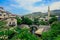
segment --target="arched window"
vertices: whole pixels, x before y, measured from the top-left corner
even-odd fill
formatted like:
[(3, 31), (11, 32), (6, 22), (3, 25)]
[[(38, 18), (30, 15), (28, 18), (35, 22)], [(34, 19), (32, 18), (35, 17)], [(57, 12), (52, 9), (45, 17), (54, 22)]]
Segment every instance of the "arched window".
[(11, 25), (11, 22), (8, 23)]

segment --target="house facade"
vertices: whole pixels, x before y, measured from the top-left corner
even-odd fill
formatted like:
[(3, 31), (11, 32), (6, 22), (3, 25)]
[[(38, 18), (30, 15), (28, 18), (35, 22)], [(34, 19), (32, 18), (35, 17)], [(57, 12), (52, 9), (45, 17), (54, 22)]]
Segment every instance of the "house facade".
[(15, 19), (16, 15), (14, 15), (6, 11), (1, 7), (0, 8), (0, 20), (5, 20), (7, 22), (7, 26), (17, 26), (17, 20), (16, 17)]
[(7, 21), (7, 26), (12, 26), (10, 27), (17, 26), (17, 20), (14, 18), (9, 18), (5, 21)]

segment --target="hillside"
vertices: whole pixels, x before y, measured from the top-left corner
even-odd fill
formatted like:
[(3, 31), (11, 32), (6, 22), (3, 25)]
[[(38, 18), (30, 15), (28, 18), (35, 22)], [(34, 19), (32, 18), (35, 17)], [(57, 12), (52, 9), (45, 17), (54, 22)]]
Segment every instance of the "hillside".
[(35, 18), (33, 17), (42, 17), (46, 14), (45, 13), (39, 12), (34, 12), (34, 13), (26, 15), (23, 16), (28, 17), (30, 18), (31, 17)]
[[(34, 17), (32, 18), (37, 17), (42, 17), (47, 16), (48, 12), (44, 13), (40, 12), (34, 12), (34, 13), (26, 15), (23, 16), (28, 17)], [(50, 11), (51, 13), (51, 15), (56, 15), (60, 16), (60, 10), (54, 10)]]
[(52, 12), (51, 10), (51, 15), (56, 15), (60, 16), (60, 10), (53, 10)]

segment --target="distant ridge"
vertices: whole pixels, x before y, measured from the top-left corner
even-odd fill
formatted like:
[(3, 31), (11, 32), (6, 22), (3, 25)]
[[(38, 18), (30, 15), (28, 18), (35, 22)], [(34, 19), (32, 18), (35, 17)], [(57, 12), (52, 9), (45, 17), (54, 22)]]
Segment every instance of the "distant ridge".
[[(33, 12), (33, 13), (26, 15), (23, 16), (28, 17), (34, 17), (32, 18), (36, 17), (40, 17), (38, 16), (43, 17), (48, 15), (48, 12), (44, 13), (40, 12)], [(60, 16), (60, 10), (54, 10), (50, 11), (51, 15), (53, 15)]]

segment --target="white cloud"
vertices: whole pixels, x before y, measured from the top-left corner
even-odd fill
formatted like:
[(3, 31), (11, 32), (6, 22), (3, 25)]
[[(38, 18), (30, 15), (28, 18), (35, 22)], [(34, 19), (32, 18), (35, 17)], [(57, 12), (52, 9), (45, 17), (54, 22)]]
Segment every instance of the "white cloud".
[(51, 10), (60, 9), (60, 2), (55, 2), (50, 5), (51, 9)]
[[(29, 10), (31, 12), (39, 12), (37, 11), (43, 12), (47, 12), (48, 6), (44, 4), (41, 5), (43, 6), (40, 6), (36, 7), (32, 5), (36, 2), (43, 1), (41, 0), (15, 0), (19, 5), (15, 7), (23, 7), (25, 9)], [(60, 2), (54, 2), (50, 4), (51, 10), (60, 9)], [(11, 5), (14, 6), (16, 5)]]
[(14, 0), (22, 7), (27, 8), (31, 8), (35, 2), (41, 1), (43, 0)]

